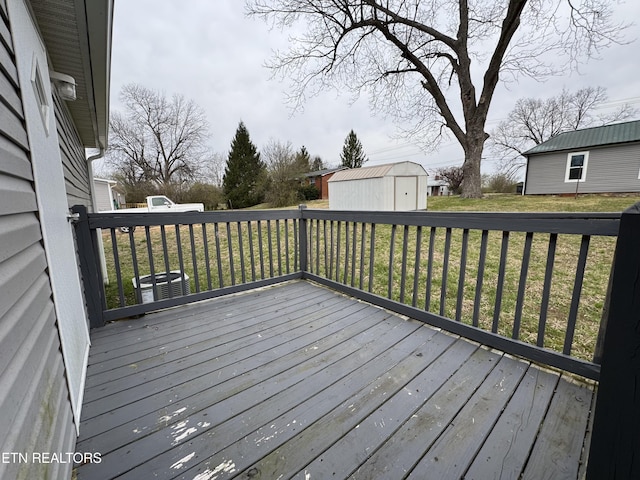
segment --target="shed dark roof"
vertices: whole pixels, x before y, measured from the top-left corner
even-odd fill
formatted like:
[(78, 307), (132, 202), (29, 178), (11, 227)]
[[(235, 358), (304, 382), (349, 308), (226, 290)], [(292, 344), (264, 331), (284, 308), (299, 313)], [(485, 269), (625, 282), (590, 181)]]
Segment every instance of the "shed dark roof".
[(329, 174), (332, 173), (346, 169), (348, 168), (342, 166), (340, 167), (320, 170), (307, 173), (304, 174), (305, 177), (311, 177), (324, 176)]
[(523, 154), (526, 156), (536, 154), (547, 153), (556, 151), (581, 149), (590, 147), (635, 142), (640, 141), (640, 120), (573, 131), (560, 134), (534, 147)]

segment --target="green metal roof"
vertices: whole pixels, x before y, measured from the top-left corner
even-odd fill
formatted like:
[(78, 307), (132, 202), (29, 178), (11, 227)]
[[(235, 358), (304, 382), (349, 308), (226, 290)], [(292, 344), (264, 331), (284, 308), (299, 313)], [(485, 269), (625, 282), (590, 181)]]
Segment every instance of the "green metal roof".
[(523, 153), (524, 156), (546, 153), (565, 150), (574, 150), (587, 148), (591, 147), (634, 142), (640, 141), (640, 120), (573, 131), (560, 134), (542, 143)]

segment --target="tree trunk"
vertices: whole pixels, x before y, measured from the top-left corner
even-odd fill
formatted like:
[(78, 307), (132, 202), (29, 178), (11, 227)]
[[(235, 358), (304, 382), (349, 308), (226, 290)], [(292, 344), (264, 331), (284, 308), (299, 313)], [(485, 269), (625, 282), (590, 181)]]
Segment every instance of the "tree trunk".
[(481, 181), (481, 159), (485, 140), (484, 136), (477, 138), (467, 138), (466, 145), (463, 145), (465, 152), (465, 160), (463, 166), (463, 175), (464, 179), (462, 185), (462, 198), (482, 198)]

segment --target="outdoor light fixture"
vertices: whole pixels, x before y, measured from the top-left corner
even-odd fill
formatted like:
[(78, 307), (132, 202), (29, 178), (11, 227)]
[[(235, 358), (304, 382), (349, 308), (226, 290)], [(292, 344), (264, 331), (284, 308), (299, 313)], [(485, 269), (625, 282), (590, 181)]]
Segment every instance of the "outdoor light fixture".
[(63, 100), (70, 101), (76, 101), (76, 83), (74, 78), (68, 75), (51, 71), (49, 76), (55, 87), (58, 93)]

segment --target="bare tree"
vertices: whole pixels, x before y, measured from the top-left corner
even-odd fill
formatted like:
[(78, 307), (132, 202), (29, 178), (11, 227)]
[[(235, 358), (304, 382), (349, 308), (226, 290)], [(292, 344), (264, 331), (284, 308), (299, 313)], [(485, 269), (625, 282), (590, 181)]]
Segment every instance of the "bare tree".
[(169, 99), (162, 94), (135, 84), (128, 84), (121, 90), (120, 97), (124, 105), (124, 113), (114, 112), (111, 117), (109, 147), (106, 159), (125, 186), (132, 188), (141, 183), (154, 185), (158, 190), (168, 194), (194, 179), (198, 173), (208, 153), (205, 144), (208, 134), (208, 124), (203, 110), (192, 101), (178, 94)]
[(200, 173), (201, 180), (205, 183), (220, 187), (222, 186), (226, 163), (227, 160), (224, 154), (216, 152), (208, 155), (203, 163)]
[(460, 194), (463, 187), (465, 181), (463, 169), (462, 167), (451, 166), (453, 167), (443, 167), (436, 170), (436, 175), (442, 178), (446, 181), (450, 191), (455, 194)]
[(561, 133), (590, 127), (610, 124), (628, 119), (637, 114), (636, 110), (627, 104), (622, 105), (614, 111), (607, 113), (597, 113), (598, 107), (607, 101), (607, 90), (602, 87), (587, 87), (571, 93), (565, 89), (557, 96), (546, 99), (528, 98), (518, 100), (509, 115), (491, 133), (489, 143), (490, 149), (498, 161), (498, 167), (500, 171), (513, 178), (526, 163), (523, 153), (534, 146), (540, 144)]
[(248, 13), (264, 17), (278, 27), (289, 28), (301, 21), (305, 24), (292, 35), (289, 50), (276, 56), (270, 66), (291, 80), (293, 100), (299, 104), (309, 95), (328, 87), (351, 89), (354, 94), (369, 93), (375, 110), (384, 110), (402, 120), (410, 120), (416, 125), (412, 132), (422, 135), (432, 145), (436, 145), (447, 129), (464, 149), (464, 197), (481, 197), (480, 165), (484, 143), (488, 136), (485, 130), (487, 115), (500, 77), (515, 78), (526, 75), (538, 78), (557, 72), (562, 68), (545, 61), (565, 54), (569, 57), (561, 66), (572, 69), (584, 56), (589, 57), (613, 42), (619, 42), (624, 25), (612, 24), (612, 3), (607, 0), (588, 0), (577, 6), (571, 0), (507, 0), (497, 1), (475, 0), (356, 0), (346, 1), (324, 0), (248, 0)]
[(266, 147), (263, 148), (261, 152), (266, 164), (269, 177), (269, 183), (265, 197), (266, 201), (273, 207), (280, 207), (294, 204), (299, 198), (299, 188), (301, 184), (301, 176), (308, 171), (308, 162), (301, 162), (299, 153), (294, 153), (293, 148), (290, 142), (282, 143), (274, 140), (270, 140)]

